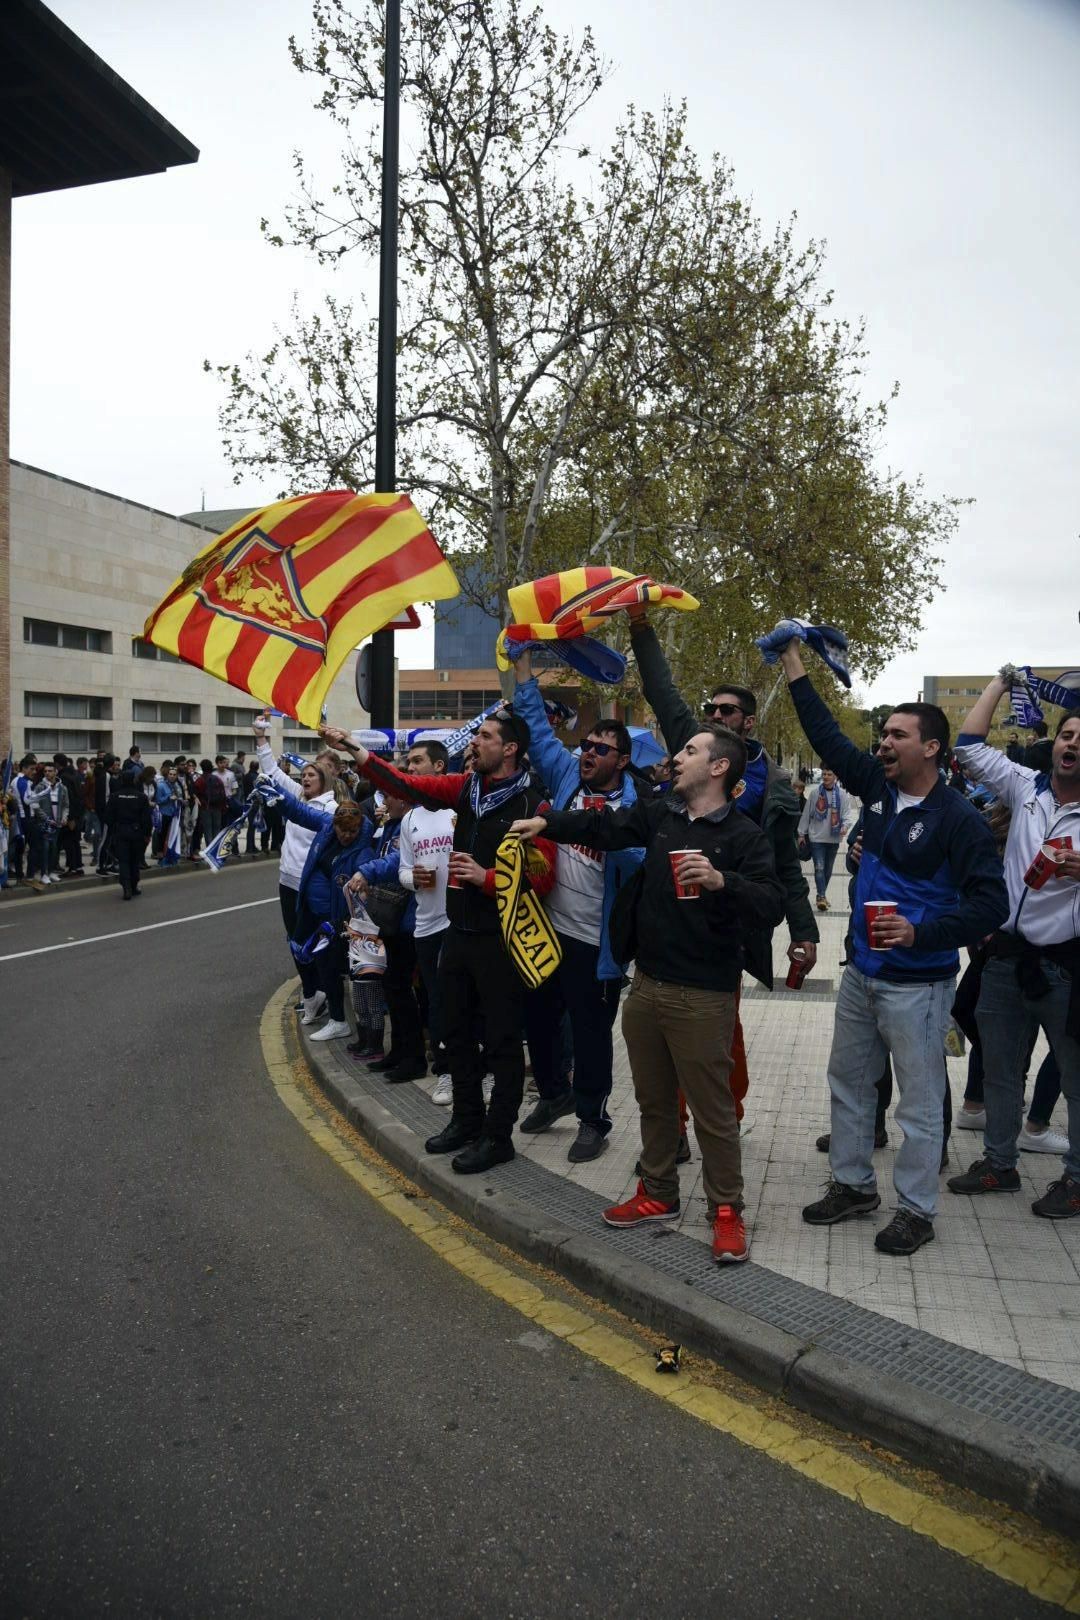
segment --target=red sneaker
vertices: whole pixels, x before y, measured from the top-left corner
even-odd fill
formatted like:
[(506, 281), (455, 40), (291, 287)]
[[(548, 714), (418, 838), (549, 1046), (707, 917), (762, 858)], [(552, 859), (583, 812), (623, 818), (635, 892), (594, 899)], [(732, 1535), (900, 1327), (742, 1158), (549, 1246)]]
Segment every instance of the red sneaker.
[(602, 1212), (604, 1222), (614, 1227), (629, 1227), (648, 1222), (673, 1220), (678, 1218), (680, 1211), (680, 1202), (666, 1203), (647, 1194), (643, 1182), (639, 1179), (636, 1194), (624, 1203), (610, 1207)]
[(718, 1206), (713, 1224), (713, 1257), (719, 1263), (738, 1263), (748, 1260), (749, 1246), (744, 1223), (740, 1213), (731, 1206)]

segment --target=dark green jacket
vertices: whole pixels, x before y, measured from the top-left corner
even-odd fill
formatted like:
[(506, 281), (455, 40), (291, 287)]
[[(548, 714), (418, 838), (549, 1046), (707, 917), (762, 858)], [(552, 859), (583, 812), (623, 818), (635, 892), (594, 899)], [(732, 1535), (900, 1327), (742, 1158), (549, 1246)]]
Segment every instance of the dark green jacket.
[[(776, 873), (785, 894), (785, 916), (792, 940), (818, 942), (819, 934), (797, 848), (797, 831), (801, 808), (789, 774), (766, 755), (767, 777), (761, 824), (772, 851)], [(656, 715), (670, 755), (678, 753), (706, 722), (695, 715), (675, 687), (666, 658), (653, 629), (646, 623), (632, 624), (632, 646), (641, 676), (644, 696)], [(771, 932), (761, 931), (745, 934), (746, 969), (770, 990), (773, 985)]]

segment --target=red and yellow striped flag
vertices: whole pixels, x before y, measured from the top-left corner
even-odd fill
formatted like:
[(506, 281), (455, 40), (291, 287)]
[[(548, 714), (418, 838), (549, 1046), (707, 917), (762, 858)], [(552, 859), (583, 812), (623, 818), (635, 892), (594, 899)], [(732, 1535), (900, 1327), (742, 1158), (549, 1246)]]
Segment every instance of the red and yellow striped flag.
[(440, 548), (407, 495), (331, 492), (289, 498), (250, 514), (200, 552), (145, 623), (145, 638), (314, 729), (319, 725), (324, 698), (344, 660), (360, 642), (415, 602), (452, 598), (459, 593), (459, 584)]

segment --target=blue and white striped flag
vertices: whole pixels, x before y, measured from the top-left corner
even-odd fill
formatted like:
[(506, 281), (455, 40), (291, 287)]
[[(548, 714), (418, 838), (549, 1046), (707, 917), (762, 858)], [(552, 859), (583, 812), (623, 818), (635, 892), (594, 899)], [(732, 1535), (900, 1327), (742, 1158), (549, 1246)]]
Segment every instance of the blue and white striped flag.
[(252, 816), (263, 812), (265, 808), (279, 802), (285, 797), (268, 777), (259, 777), (252, 791), (246, 799), (243, 812), (208, 843), (201, 853), (201, 859), (215, 872), (220, 871), (228, 859), (238, 852), (240, 835), (246, 828)]

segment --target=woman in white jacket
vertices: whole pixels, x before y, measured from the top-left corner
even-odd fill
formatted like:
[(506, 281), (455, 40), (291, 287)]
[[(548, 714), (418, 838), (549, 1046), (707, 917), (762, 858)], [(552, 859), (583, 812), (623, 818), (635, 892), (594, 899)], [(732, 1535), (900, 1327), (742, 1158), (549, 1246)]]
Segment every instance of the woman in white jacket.
[[(311, 763), (304, 766), (299, 781), (281, 770), (263, 733), (256, 732), (258, 762), (262, 774), (270, 779), (278, 790), (294, 798), (301, 798), (317, 808), (332, 812), (337, 804), (327, 770), (321, 764)], [(291, 821), (286, 821), (280, 856), (279, 879), (279, 898), (287, 939), (291, 939), (297, 922), (299, 884), (314, 832)], [(317, 1008), (312, 1017), (318, 1017)]]

